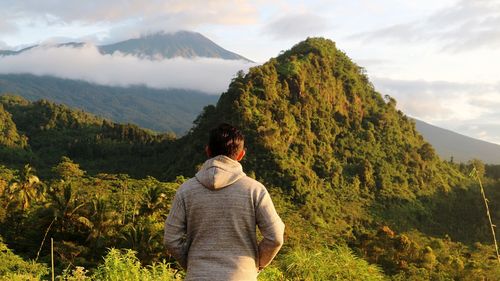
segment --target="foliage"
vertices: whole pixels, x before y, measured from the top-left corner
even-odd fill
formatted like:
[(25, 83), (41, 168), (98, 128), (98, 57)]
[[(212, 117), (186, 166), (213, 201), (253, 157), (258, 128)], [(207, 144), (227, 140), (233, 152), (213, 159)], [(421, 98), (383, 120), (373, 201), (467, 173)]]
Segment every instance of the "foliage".
[[(125, 125), (113, 123), (80, 110), (74, 110), (62, 105), (58, 105), (45, 100), (38, 101), (33, 103), (16, 96), (5, 95), (0, 97), (0, 103), (5, 109), (15, 125), (10, 126), (17, 134), (6, 134), (4, 143), (16, 143), (18, 134), (25, 143), (5, 152), (8, 157), (2, 158), (0, 162), (11, 166), (18, 167), (27, 162), (47, 175), (51, 168), (64, 156), (74, 159), (86, 169), (92, 173), (105, 172), (120, 172), (143, 177), (147, 175), (158, 174), (159, 167), (153, 163), (158, 162), (161, 153), (169, 153), (169, 145), (174, 137), (170, 134), (163, 134), (159, 135), (130, 124)], [(0, 152), (5, 151), (6, 147), (1, 147)]]
[(1, 236), (0, 239), (0, 280), (11, 281), (18, 281), (39, 280), (44, 275), (48, 273), (48, 269), (42, 264), (40, 264), (30, 261), (29, 262), (25, 261), (20, 257), (14, 254), (2, 241)]
[(380, 269), (376, 266), (368, 264), (366, 261), (355, 256), (349, 248), (345, 246), (335, 246), (330, 249), (326, 248), (319, 250), (311, 251), (299, 248), (295, 249), (284, 256), (282, 263), (288, 280), (371, 280), (386, 280)]
[[(179, 184), (160, 182), (150, 177), (139, 180), (132, 179), (125, 175), (117, 175), (101, 174), (95, 177), (86, 176), (71, 159), (65, 157), (54, 168), (59, 176), (44, 182), (36, 182), (44, 189), (39, 189), (40, 195), (27, 197), (16, 194), (31, 193), (34, 187), (20, 189), (19, 193), (13, 193), (8, 187), (3, 191), (0, 202), (8, 211), (0, 222), (0, 234), (4, 236), (15, 249), (19, 249), (28, 255), (34, 257), (37, 249), (41, 248), (40, 259), (48, 262), (49, 249), (47, 245), (42, 243), (44, 235), (54, 238), (56, 261), (60, 268), (72, 264), (87, 266), (95, 266), (100, 257), (106, 252), (106, 248), (118, 246), (135, 250), (140, 260), (147, 263), (158, 262), (164, 256), (162, 237), (163, 223), (168, 213), (169, 205)], [(10, 181), (19, 186), (28, 186), (30, 181), (17, 179), (17, 171), (10, 173)]]
[(352, 245), (356, 252), (369, 262), (381, 265), (385, 273), (389, 274), (393, 280), (495, 280), (495, 276), (499, 276), (500, 268), (495, 259), (495, 253), (493, 247), (476, 243), (472, 248), (461, 243), (452, 241), (449, 236), (441, 238), (427, 236), (417, 231), (408, 232), (403, 234), (398, 234), (385, 225), (375, 233), (365, 234)]
[(169, 265), (163, 262), (155, 264), (155, 263), (147, 267), (142, 267), (134, 252), (130, 250), (123, 252), (115, 249), (111, 249), (105, 258), (104, 263), (99, 266), (93, 275), (91, 280), (114, 281), (148, 281), (159, 280), (163, 281), (176, 280), (181, 280), (177, 276), (175, 270), (171, 269)]

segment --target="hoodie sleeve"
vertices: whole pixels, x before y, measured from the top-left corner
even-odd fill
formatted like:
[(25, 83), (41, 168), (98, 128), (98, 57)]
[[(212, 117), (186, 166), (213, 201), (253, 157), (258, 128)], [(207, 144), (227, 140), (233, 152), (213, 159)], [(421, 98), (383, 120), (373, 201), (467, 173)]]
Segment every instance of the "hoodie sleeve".
[(284, 240), (283, 238), (285, 226), (281, 219), (278, 215), (276, 211), (270, 196), (266, 190), (257, 205), (256, 212), (256, 222), (263, 237), (263, 239), (259, 244), (259, 268), (263, 268), (271, 262), (278, 252), (283, 244)]
[(187, 244), (185, 240), (186, 232), (186, 213), (183, 200), (181, 195), (178, 191), (174, 198), (171, 209), (165, 223), (164, 234), (164, 238), (163, 242), (168, 251), (179, 263), (184, 269), (187, 269), (187, 255), (188, 249)]

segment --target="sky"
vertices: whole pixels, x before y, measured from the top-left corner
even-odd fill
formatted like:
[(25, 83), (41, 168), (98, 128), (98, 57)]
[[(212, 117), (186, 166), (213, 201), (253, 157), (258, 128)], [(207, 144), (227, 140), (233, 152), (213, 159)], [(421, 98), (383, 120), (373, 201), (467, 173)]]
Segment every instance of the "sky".
[[(310, 36), (322, 36), (330, 39), (359, 65), (365, 68), (370, 79), (380, 93), (394, 97), (400, 109), (408, 115), (424, 121), (465, 135), (500, 144), (500, 77), (497, 73), (500, 50), (500, 0), (428, 0), (412, 1), (390, 0), (311, 0), (307, 1), (261, 0), (129, 0), (125, 1), (107, 0), (66, 1), (62, 0), (0, 0), (0, 49), (18, 49), (36, 43), (52, 43), (74, 41), (83, 41), (92, 43), (79, 51), (67, 47), (62, 55), (49, 47), (32, 51), (16, 59), (4, 57), (0, 59), (0, 73), (23, 72), (58, 75), (66, 78), (85, 79), (96, 83), (123, 85), (141, 83), (154, 87), (189, 87), (214, 93), (222, 93), (238, 69), (245, 69), (253, 65), (240, 61), (230, 63), (215, 59), (199, 59), (195, 62), (184, 59), (175, 59), (160, 61), (147, 61), (116, 54), (107, 56), (99, 55), (94, 45), (107, 44), (153, 32), (185, 30), (200, 32), (221, 46), (259, 63), (264, 62)], [(173, 72), (169, 79), (155, 74)], [(197, 77), (193, 82), (189, 77)]]

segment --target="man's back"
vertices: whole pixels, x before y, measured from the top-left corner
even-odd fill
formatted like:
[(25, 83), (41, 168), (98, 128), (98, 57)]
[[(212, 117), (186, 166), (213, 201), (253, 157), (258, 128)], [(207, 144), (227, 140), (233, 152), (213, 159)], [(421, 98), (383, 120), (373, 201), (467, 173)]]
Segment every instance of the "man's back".
[[(165, 225), (165, 245), (187, 271), (186, 280), (255, 280), (259, 264), (264, 266), (269, 263), (282, 245), (284, 225), (277, 214), (267, 191), (262, 184), (246, 176), (238, 162), (226, 156), (217, 156), (207, 161), (193, 179), (187, 181), (178, 190)], [(259, 246), (256, 239), (256, 224), (266, 240)], [(259, 263), (259, 257), (264, 260)]]

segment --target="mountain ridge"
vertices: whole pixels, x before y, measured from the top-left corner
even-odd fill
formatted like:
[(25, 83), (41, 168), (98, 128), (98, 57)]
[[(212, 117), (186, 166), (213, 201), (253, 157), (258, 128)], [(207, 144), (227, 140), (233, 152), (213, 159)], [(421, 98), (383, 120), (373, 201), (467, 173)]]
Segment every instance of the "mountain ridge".
[(178, 135), (184, 135), (192, 126), (192, 122), (205, 106), (216, 103), (218, 97), (200, 91), (179, 89), (154, 89), (143, 86), (117, 87), (94, 84), (86, 81), (65, 79), (49, 76), (39, 76), (28, 74), (0, 74), (0, 94), (14, 94), (22, 96), (31, 101), (44, 99), (74, 107), (84, 109), (89, 112), (122, 123), (134, 123), (149, 129), (161, 132), (173, 132)]
[[(197, 57), (218, 58), (228, 60), (241, 60), (249, 62), (254, 62), (244, 57), (221, 47), (200, 33), (185, 30), (174, 32), (159, 32), (141, 35), (140, 37), (128, 39), (114, 43), (96, 46), (102, 55), (118, 52), (127, 55), (131, 55), (151, 60), (175, 58), (176, 57), (193, 58)], [(41, 45), (36, 44), (17, 51), (7, 50), (0, 50), (0, 56), (6, 56), (17, 55), (34, 48), (40, 47)], [(86, 44), (85, 42), (66, 42), (53, 45), (56, 47), (68, 47), (79, 48)]]
[(467, 136), (450, 130), (435, 126), (420, 120), (414, 118), (417, 130), (431, 143), (441, 157), (445, 160), (451, 160), (452, 157), (454, 162), (466, 162), (474, 159), (478, 159), (488, 164), (500, 164), (500, 145)]

